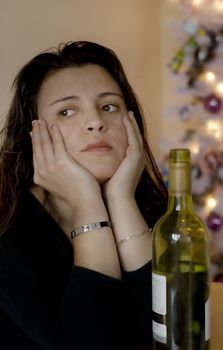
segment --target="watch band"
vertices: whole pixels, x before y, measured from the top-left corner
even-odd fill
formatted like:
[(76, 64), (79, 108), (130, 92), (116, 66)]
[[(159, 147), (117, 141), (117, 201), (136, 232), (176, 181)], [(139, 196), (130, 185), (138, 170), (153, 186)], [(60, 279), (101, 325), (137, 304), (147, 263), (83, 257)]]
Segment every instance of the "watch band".
[(84, 233), (94, 230), (99, 229), (103, 227), (111, 227), (111, 222), (109, 221), (103, 221), (101, 222), (97, 222), (93, 223), (85, 224), (72, 231), (71, 232), (71, 237), (72, 239), (81, 234)]

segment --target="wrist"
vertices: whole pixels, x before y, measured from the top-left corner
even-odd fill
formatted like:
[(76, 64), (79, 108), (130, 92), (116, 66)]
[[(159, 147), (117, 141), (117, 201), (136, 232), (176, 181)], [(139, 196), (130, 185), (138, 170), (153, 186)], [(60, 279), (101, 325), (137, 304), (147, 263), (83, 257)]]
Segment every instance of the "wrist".
[(106, 198), (106, 205), (108, 209), (109, 213), (114, 213), (118, 212), (125, 213), (126, 211), (127, 215), (130, 209), (130, 211), (135, 210), (133, 209), (137, 207), (137, 204), (134, 196), (128, 195), (121, 195), (117, 196)]
[(84, 210), (86, 208), (93, 207), (96, 205), (103, 205), (103, 200), (101, 192), (100, 186), (93, 186), (93, 188), (89, 189), (88, 191), (86, 187), (83, 191), (81, 188), (78, 192), (76, 190), (74, 193), (70, 192), (67, 198), (70, 206), (73, 210), (75, 212), (80, 210)]
[(74, 216), (73, 227), (78, 227), (82, 225), (94, 222), (99, 222), (108, 221), (109, 219), (108, 213), (102, 198), (100, 195), (100, 197), (89, 199), (81, 201), (74, 211)]

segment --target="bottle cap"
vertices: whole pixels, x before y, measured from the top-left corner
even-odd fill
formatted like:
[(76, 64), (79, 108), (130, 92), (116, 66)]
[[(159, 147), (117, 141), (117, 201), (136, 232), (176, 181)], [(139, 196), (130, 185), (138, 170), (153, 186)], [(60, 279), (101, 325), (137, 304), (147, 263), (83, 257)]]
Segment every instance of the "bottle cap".
[(190, 154), (190, 150), (185, 148), (181, 148), (177, 149), (171, 149), (169, 153), (169, 185), (168, 189), (170, 195), (183, 195), (191, 193), (191, 167)]
[(171, 149), (169, 155), (169, 159), (170, 163), (190, 163), (190, 150), (185, 148), (178, 148), (174, 149)]

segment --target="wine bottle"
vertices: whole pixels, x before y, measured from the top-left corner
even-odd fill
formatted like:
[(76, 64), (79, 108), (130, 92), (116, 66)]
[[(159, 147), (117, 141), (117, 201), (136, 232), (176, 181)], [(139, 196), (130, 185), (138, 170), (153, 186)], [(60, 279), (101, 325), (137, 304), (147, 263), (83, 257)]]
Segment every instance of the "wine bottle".
[(156, 350), (166, 349), (171, 350), (207, 350), (210, 346), (210, 331), (209, 290), (210, 286), (209, 271), (210, 262), (209, 253), (209, 233), (204, 223), (198, 216), (193, 209), (191, 190), (191, 168), (190, 151), (187, 149), (172, 149), (169, 154), (168, 205), (166, 213), (159, 219), (154, 228), (153, 233), (152, 285), (153, 331), (153, 349)]

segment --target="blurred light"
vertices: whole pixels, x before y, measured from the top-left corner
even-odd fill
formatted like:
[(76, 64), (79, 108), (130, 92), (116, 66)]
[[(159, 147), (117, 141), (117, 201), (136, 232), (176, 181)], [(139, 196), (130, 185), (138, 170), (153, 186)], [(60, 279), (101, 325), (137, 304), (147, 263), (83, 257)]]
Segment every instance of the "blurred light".
[(197, 7), (201, 6), (203, 4), (204, 0), (192, 0), (192, 5), (193, 5)]
[(197, 142), (194, 142), (190, 144), (190, 149), (192, 154), (197, 155), (199, 153), (200, 149), (200, 148)]
[(207, 131), (213, 135), (216, 139), (220, 139), (221, 137), (221, 129), (219, 123), (219, 122), (212, 120), (208, 120), (206, 123), (206, 127)]
[(208, 197), (206, 204), (207, 204), (208, 208), (212, 210), (213, 209), (217, 206), (217, 200), (213, 197)]
[(206, 127), (209, 131), (214, 132), (219, 129), (219, 125), (218, 122), (217, 122), (213, 120), (208, 120), (206, 123)]
[(223, 94), (223, 82), (221, 82), (216, 85), (216, 89), (219, 93)]
[(214, 135), (216, 139), (221, 139), (222, 135), (220, 131), (216, 131)]
[(214, 73), (210, 71), (206, 73), (205, 76), (206, 81), (210, 82), (214, 82), (216, 79), (216, 77)]
[(223, 11), (223, 1), (221, 0), (214, 0), (213, 5), (213, 6), (215, 10), (221, 12), (219, 11)]

